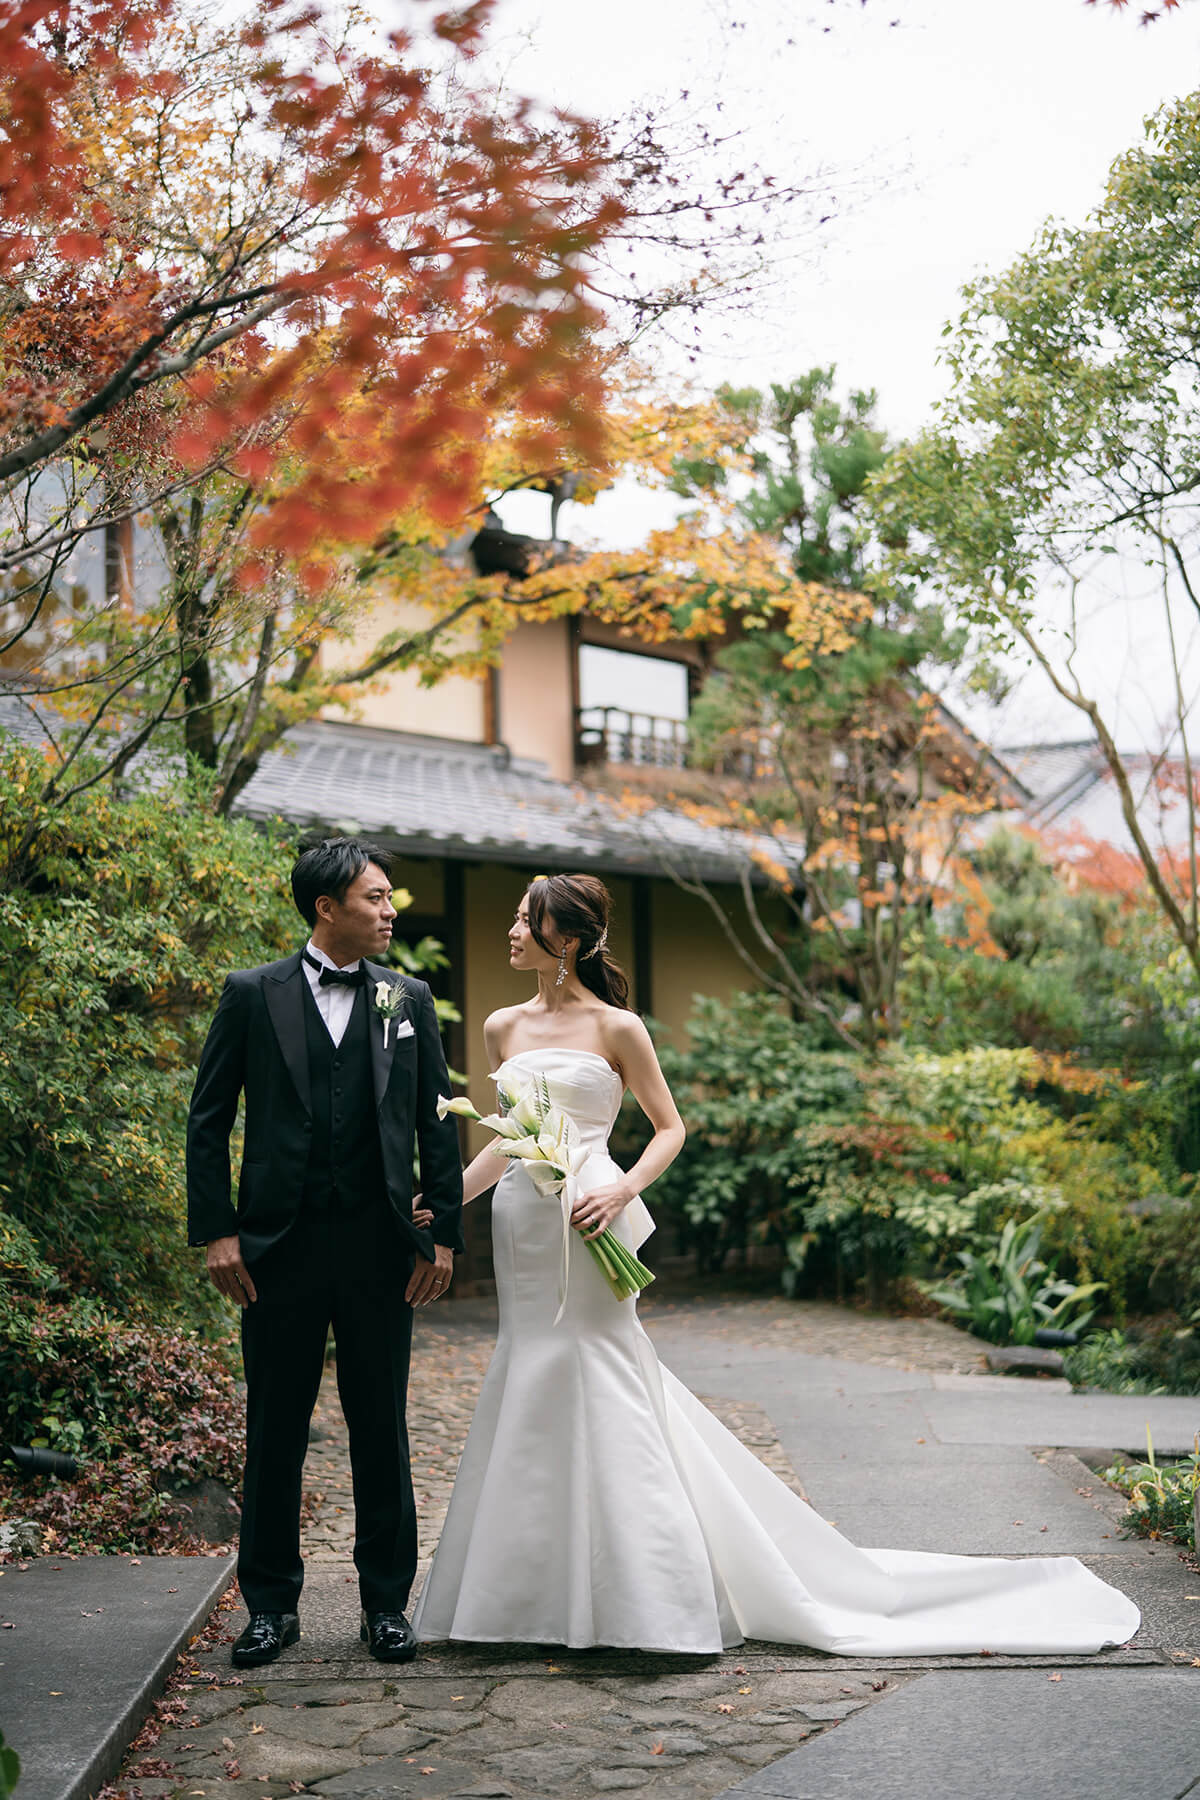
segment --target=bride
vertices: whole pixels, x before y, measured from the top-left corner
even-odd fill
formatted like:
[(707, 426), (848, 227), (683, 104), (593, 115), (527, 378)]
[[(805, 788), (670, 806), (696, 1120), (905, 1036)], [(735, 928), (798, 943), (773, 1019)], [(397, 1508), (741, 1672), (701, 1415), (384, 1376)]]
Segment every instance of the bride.
[[(500, 1332), (461, 1461), (440, 1542), (413, 1619), (420, 1639), (597, 1646), (712, 1655), (749, 1637), (848, 1655), (1091, 1652), (1127, 1641), (1139, 1626), (1138, 1608), (1071, 1558), (1000, 1558), (857, 1549), (765, 1468), (659, 1363), (631, 1300), (616, 1301), (581, 1240), (610, 1226), (634, 1250), (652, 1227), (638, 1196), (677, 1156), (686, 1134), (647, 1032), (628, 1004), (628, 983), (606, 948), (610, 898), (601, 881), (583, 874), (534, 878), (509, 932), (511, 966), (538, 978), (535, 998), (492, 1014), (484, 1028), (490, 1064), (510, 1089), (540, 1075), (591, 1151), (566, 1236), (560, 1206), (540, 1193), (521, 1166), (484, 1150), (463, 1173), (468, 1202), (494, 1185), (493, 1231)], [(655, 1129), (647, 1148), (626, 1174), (607, 1157), (607, 1138), (627, 1086)]]

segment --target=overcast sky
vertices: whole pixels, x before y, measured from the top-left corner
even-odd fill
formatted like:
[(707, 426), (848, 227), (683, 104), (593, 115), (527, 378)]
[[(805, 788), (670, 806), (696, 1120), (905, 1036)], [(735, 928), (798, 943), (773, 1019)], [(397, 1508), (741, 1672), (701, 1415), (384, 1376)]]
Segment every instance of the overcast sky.
[[(786, 379), (815, 363), (835, 362), (845, 383), (878, 389), (882, 422), (895, 435), (920, 428), (944, 381), (937, 360), (943, 324), (956, 313), (958, 290), (976, 271), (1001, 268), (1028, 246), (1046, 217), (1080, 222), (1099, 198), (1110, 162), (1141, 137), (1144, 116), (1200, 80), (1200, 6), (1187, 6), (1148, 29), (1138, 28), (1135, 6), (1124, 14), (1077, 0), (834, 0), (606, 0), (603, 7), (501, 0), (499, 17), (511, 85), (608, 118), (648, 96), (672, 102), (685, 87), (708, 118), (745, 131), (747, 148), (789, 179), (829, 171), (819, 190), (833, 215), (784, 265), (783, 279), (764, 295), (752, 318), (708, 327), (694, 375), (706, 386)], [(1159, 664), (1134, 668), (1136, 646), (1110, 647), (1096, 678), (1122, 690), (1125, 734), (1152, 737)], [(614, 544), (638, 538), (654, 512), (620, 493), (585, 514), (568, 507), (562, 521), (572, 535)], [(999, 731), (1004, 742), (1041, 733), (1043, 701), (1029, 694), (1010, 703)], [(511, 515), (516, 528), (545, 530), (544, 519)], [(1081, 735), (1074, 715), (1059, 713), (1061, 735)]]

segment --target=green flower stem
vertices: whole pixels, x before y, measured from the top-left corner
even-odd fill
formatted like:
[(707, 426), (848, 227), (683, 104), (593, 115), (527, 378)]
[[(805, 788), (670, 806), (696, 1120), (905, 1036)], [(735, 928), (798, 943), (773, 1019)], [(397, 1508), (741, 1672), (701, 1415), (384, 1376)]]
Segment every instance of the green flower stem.
[(597, 1237), (584, 1240), (617, 1300), (627, 1299), (654, 1281), (654, 1274), (633, 1255), (608, 1228)]

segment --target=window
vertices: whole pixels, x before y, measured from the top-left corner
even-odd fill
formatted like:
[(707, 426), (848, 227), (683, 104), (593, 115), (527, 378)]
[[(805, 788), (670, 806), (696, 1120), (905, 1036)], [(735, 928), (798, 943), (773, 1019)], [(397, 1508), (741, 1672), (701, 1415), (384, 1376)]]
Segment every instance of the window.
[(686, 761), (688, 702), (688, 665), (663, 658), (584, 644), (579, 647), (578, 664), (580, 703), (577, 724), (577, 759), (582, 763), (613, 763), (681, 767)]
[(612, 707), (653, 719), (685, 721), (688, 715), (688, 670), (686, 664), (663, 658), (584, 644), (579, 649), (580, 707), (584, 709)]

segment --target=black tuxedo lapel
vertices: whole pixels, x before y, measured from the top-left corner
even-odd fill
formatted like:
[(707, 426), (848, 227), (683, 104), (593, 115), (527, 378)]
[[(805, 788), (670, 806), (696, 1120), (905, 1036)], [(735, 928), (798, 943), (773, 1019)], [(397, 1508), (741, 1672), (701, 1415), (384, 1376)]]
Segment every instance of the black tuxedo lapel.
[(407, 1005), (391, 1019), (388, 1030), (388, 1044), (384, 1045), (384, 1019), (375, 1006), (376, 983), (387, 978), (390, 985), (396, 985), (396, 978), (380, 966), (369, 963), (364, 958), (363, 965), (368, 977), (365, 993), (369, 1011), (369, 1031), (373, 1077), (377, 1109), (382, 1106), (391, 1075), (393, 1056), (397, 1038), (397, 1026), (407, 1014)]
[(268, 975), (262, 980), (264, 998), (281, 1053), (306, 1112), (311, 1114), (312, 1106), (303, 1006), (301, 959), (297, 956), (289, 972), (280, 977)]

